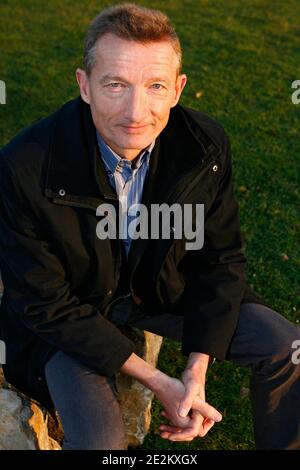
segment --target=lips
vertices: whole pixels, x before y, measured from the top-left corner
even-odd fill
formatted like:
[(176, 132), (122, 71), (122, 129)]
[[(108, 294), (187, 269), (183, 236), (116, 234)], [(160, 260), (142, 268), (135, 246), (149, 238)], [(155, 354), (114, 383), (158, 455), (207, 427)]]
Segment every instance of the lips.
[(123, 125), (122, 127), (126, 132), (131, 133), (136, 133), (140, 132), (144, 130), (148, 127), (148, 125), (138, 126), (125, 126)]
[(147, 127), (147, 125), (137, 126), (127, 126), (123, 125), (122, 127), (124, 127), (128, 129), (141, 129)]

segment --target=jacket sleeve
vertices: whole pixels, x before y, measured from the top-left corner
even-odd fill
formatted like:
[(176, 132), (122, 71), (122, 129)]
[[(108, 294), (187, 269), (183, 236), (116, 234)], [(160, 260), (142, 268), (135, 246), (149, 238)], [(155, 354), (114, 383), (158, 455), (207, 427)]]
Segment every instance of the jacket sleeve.
[(115, 326), (104, 317), (95, 306), (81, 302), (79, 298), (71, 293), (69, 284), (62, 263), (53, 251), (43, 232), (40, 222), (36, 220), (36, 214), (32, 213), (31, 208), (14, 176), (13, 171), (0, 153), (0, 268), (2, 272), (4, 285), (10, 303), (9, 308), (32, 333), (48, 343), (67, 353), (101, 374), (107, 376), (113, 375), (129, 357), (134, 350), (134, 344)]
[(187, 355), (191, 352), (202, 352), (215, 357), (220, 360), (225, 359), (238, 321), (240, 306), (245, 288), (245, 266), (246, 260), (242, 251), (243, 240), (240, 231), (239, 211), (238, 205), (234, 197), (230, 145), (228, 138), (224, 135), (223, 157), (222, 161), (223, 167), (216, 196), (212, 204), (207, 210), (204, 225), (204, 243), (202, 249), (188, 252), (185, 259), (186, 271), (186, 286), (184, 296), (184, 321), (182, 345), (182, 354)]

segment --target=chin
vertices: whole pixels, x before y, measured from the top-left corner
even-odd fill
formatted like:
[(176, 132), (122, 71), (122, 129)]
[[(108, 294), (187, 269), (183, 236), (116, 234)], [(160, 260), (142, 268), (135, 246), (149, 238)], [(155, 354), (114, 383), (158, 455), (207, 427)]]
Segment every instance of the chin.
[(123, 149), (130, 148), (140, 150), (150, 145), (153, 140), (154, 139), (148, 138), (142, 137), (142, 136), (138, 138), (136, 136), (131, 138), (123, 139), (123, 141), (121, 147), (125, 148)]

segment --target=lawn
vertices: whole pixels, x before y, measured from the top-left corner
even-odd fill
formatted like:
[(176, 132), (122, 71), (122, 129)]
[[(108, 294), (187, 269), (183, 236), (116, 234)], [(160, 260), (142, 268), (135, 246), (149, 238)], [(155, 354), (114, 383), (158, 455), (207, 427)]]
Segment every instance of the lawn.
[[(181, 39), (184, 51), (184, 71), (188, 76), (188, 84), (182, 98), (182, 104), (204, 111), (221, 122), (231, 139), (236, 196), (240, 205), (242, 230), (245, 238), (245, 249), (248, 260), (248, 283), (277, 310), (294, 322), (299, 322), (299, 253), (297, 235), (300, 231), (298, 212), (299, 203), (300, 105), (293, 105), (291, 99), (291, 83), (300, 77), (300, 0), (230, 0), (225, 2), (208, 0), (136, 1), (136, 3), (164, 10), (171, 18)], [(85, 28), (101, 8), (116, 2), (88, 0), (52, 0), (48, 2), (33, 0), (1, 0), (0, 61), (0, 80), (6, 81), (7, 103), (0, 106), (0, 147), (24, 127), (55, 110), (65, 102), (78, 94), (74, 73), (75, 68), (81, 64), (82, 44)], [(159, 403), (154, 403), (151, 430), (142, 447), (148, 449), (254, 449), (248, 392), (249, 372), (227, 363), (213, 365), (208, 373), (207, 399), (223, 413), (223, 421), (212, 429), (205, 439), (181, 444), (164, 441), (156, 433), (159, 421)], [(179, 377), (184, 367), (178, 343), (165, 339), (158, 366), (168, 373)]]

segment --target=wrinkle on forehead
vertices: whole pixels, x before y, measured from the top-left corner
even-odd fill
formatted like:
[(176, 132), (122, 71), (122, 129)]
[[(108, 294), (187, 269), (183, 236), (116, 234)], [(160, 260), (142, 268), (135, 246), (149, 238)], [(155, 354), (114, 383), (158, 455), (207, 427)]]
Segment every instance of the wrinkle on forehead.
[(101, 67), (102, 70), (109, 68), (109, 73), (118, 71), (118, 75), (121, 70), (134, 72), (145, 73), (152, 71), (158, 76), (160, 71), (168, 76), (173, 73), (176, 75), (177, 69), (177, 56), (171, 44), (166, 41), (146, 43), (142, 43), (134, 41), (127, 41), (110, 34), (107, 34), (98, 41), (96, 53), (96, 67)]

